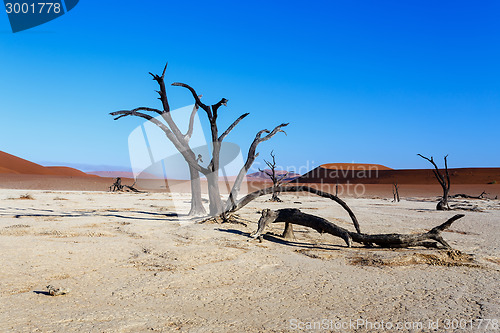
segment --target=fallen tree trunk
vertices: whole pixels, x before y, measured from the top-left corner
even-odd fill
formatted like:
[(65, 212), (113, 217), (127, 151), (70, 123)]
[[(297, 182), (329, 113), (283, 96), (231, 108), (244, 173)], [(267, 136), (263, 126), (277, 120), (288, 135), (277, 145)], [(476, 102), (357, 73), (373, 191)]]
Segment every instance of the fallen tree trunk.
[(473, 196), (465, 194), (459, 193), (461, 194), (456, 194), (452, 196), (449, 196), (449, 198), (456, 198), (473, 199), (485, 199), (484, 197), (487, 193), (483, 191), (479, 196)]
[[(258, 228), (256, 232), (251, 235), (251, 237), (261, 239), (263, 233), (265, 229), (269, 224), (277, 222), (285, 222), (290, 225), (295, 224), (309, 227), (316, 230), (321, 233), (327, 233), (341, 238), (345, 241), (347, 246), (351, 247), (352, 241), (368, 245), (374, 244), (381, 247), (392, 248), (401, 248), (415, 246), (428, 246), (429, 241), (434, 241), (441, 244), (446, 248), (451, 249), (451, 246), (444, 240), (440, 234), (441, 232), (451, 226), (453, 222), (463, 217), (463, 214), (458, 214), (454, 216), (441, 225), (435, 227), (426, 233), (412, 234), (366, 234), (358, 232), (351, 232), (323, 218), (302, 212), (298, 209), (282, 209), (274, 211), (266, 208), (262, 213), (261, 217), (258, 223)], [(291, 237), (289, 231), (287, 237)]]

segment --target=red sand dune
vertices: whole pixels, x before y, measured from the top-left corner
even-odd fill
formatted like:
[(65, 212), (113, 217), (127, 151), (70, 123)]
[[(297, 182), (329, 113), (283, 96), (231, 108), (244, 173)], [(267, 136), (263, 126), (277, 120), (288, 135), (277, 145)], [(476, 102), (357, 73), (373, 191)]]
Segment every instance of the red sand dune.
[(79, 170), (67, 167), (46, 167), (26, 160), (4, 152), (0, 151), (0, 173), (9, 174), (41, 175), (67, 176), (82, 177), (95, 177), (97, 176), (87, 174)]
[[(338, 183), (343, 184), (348, 182), (355, 184), (392, 184), (396, 182), (400, 184), (438, 184), (431, 169), (410, 169), (396, 170), (383, 166), (374, 164), (325, 164), (318, 167), (305, 174), (294, 181), (300, 183)], [(458, 168), (454, 169), (449, 169), (451, 184), (484, 184), (500, 182), (500, 168)], [(336, 168), (335, 165), (340, 165), (342, 168)]]
[(379, 164), (356, 163), (328, 163), (320, 166), (322, 168), (328, 169), (347, 170), (369, 170), (373, 169), (382, 170), (394, 170), (390, 168)]
[[(301, 183), (320, 188), (325, 191), (333, 193), (337, 190), (335, 184), (352, 184), (341, 186), (341, 196), (377, 196), (392, 197), (392, 185), (395, 180), (400, 184), (400, 192), (402, 196), (419, 196), (440, 195), (441, 190), (435, 178), (431, 169), (421, 170), (394, 170), (381, 165), (371, 164), (333, 163), (323, 165), (290, 182)], [(107, 191), (114, 179), (88, 175), (76, 169), (64, 167), (45, 167), (0, 151), (0, 188), (52, 190), (90, 190)], [(492, 198), (500, 194), (500, 168), (463, 168), (450, 170), (452, 194), (459, 193), (478, 195), (485, 190)], [(167, 191), (167, 186), (164, 180), (142, 179), (135, 184), (138, 188), (149, 191)], [(250, 176), (247, 184), (250, 191), (269, 186), (269, 182)], [(189, 181), (169, 180), (168, 184), (177, 184), (176, 189), (187, 193), (190, 189)], [(134, 180), (123, 177), (123, 182), (129, 185), (133, 184)], [(222, 192), (227, 192), (227, 187), (224, 181), (220, 185)], [(206, 180), (202, 179), (203, 192), (206, 193)], [(358, 193), (362, 186), (363, 194)], [(497, 181), (495, 185), (486, 185)]]

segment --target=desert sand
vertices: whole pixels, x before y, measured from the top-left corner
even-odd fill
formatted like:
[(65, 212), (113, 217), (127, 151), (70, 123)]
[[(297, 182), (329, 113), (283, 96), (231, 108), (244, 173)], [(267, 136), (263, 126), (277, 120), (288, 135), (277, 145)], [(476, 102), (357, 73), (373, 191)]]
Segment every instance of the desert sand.
[[(394, 325), (401, 332), (433, 331), (428, 326), (437, 324), (440, 332), (454, 320), (473, 332), (480, 331), (500, 318), (500, 260), (499, 235), (500, 205), (498, 200), (467, 200), (461, 204), (480, 207), (483, 211), (463, 212), (466, 216), (454, 224), (443, 236), (460, 253), (434, 249), (414, 248), (396, 250), (360, 247), (346, 248), (342, 240), (329, 235), (321, 235), (310, 229), (295, 227), (297, 240), (288, 242), (277, 236), (283, 231), (283, 223), (275, 223), (261, 242), (250, 240), (249, 234), (256, 230), (260, 209), (292, 207), (324, 217), (353, 231), (348, 215), (340, 207), (328, 199), (292, 194), (282, 194), (283, 203), (270, 203), (263, 196), (238, 212), (245, 224), (199, 223), (181, 214), (189, 209), (189, 194), (172, 194), (170, 199), (163, 193), (112, 193), (101, 191), (61, 191), (0, 189), (0, 228), (0, 332), (165, 332), (178, 330), (190, 332), (285, 332), (314, 326), (340, 332), (377, 332), (373, 325)], [(406, 197), (398, 204), (386, 199), (350, 198), (345, 200), (357, 215), (363, 231), (369, 233), (412, 233), (426, 231), (457, 213), (435, 211), (435, 200)], [(49, 296), (47, 285), (67, 291), (65, 295)]]

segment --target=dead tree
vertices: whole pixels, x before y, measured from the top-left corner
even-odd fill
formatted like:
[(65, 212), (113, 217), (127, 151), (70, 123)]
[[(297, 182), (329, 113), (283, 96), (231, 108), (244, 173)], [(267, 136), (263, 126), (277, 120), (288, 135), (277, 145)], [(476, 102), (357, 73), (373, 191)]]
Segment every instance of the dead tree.
[(396, 202), (400, 202), (399, 191), (399, 186), (397, 182), (393, 183), (393, 197), (394, 197), (393, 201)]
[(445, 171), (444, 176), (441, 172), (434, 161), (432, 156), (429, 158), (424, 156), (420, 154), (416, 154), (425, 159), (431, 163), (434, 167), (433, 172), (435, 176), (442, 188), (443, 192), (442, 198), (441, 198), (436, 207), (437, 210), (450, 210), (449, 206), (448, 201), (450, 186), (450, 179), (447, 164), (447, 154), (444, 158), (445, 166)]
[(118, 177), (114, 180), (116, 181), (109, 187), (109, 189), (111, 192), (122, 191), (123, 189), (123, 185), (121, 183), (121, 179), (122, 178)]
[[(222, 141), (234, 128), (242, 119), (246, 117), (250, 113), (245, 113), (235, 120), (223, 133), (219, 135), (218, 124), (217, 124), (218, 110), (222, 105), (227, 106), (228, 99), (223, 98), (217, 103), (211, 106), (206, 105), (201, 102), (195, 90), (187, 84), (175, 82), (171, 85), (183, 87), (189, 90), (196, 102), (207, 114), (211, 129), (212, 145), (212, 156), (211, 160), (206, 168), (202, 167), (193, 161), (187, 161), (190, 163), (206, 176), (208, 183), (208, 187), (210, 206), (210, 215), (214, 216), (222, 214), (223, 216), (225, 210), (221, 199), (218, 179), (220, 153)], [(227, 202), (226, 207), (230, 206), (236, 199), (242, 183), (247, 172), (257, 156), (256, 149), (260, 143), (268, 140), (276, 134), (280, 132), (285, 132), (281, 128), (287, 126), (289, 123), (282, 123), (270, 131), (266, 129), (258, 132), (249, 149), (246, 162), (240, 170), (231, 190)], [(268, 134), (263, 136), (264, 132)]]
[(327, 233), (343, 239), (348, 247), (351, 247), (352, 241), (368, 245), (375, 245), (386, 248), (402, 248), (416, 246), (436, 246), (436, 243), (431, 243), (428, 241), (434, 241), (442, 245), (449, 250), (452, 247), (441, 237), (441, 232), (451, 226), (453, 222), (463, 217), (463, 214), (458, 214), (449, 219), (444, 223), (424, 233), (412, 234), (366, 234), (358, 232), (352, 232), (333, 223), (323, 218), (313, 215), (304, 213), (297, 209), (282, 209), (274, 211), (269, 209), (264, 209), (259, 220), (257, 231), (250, 235), (254, 238), (261, 238), (265, 229), (269, 224), (279, 222), (284, 222), (289, 225), (294, 224), (305, 226), (316, 230), (320, 233)]
[(109, 188), (110, 191), (113, 192), (123, 192), (128, 191), (137, 192), (137, 193), (141, 192), (134, 187), (135, 183), (131, 185), (132, 186), (122, 184), (120, 176), (115, 179), (115, 181)]
[[(264, 170), (263, 170), (259, 168), (259, 171), (264, 173), (270, 178), (273, 183), (273, 189), (275, 189), (280, 186), (282, 185), (284, 179), (288, 176), (289, 172), (287, 172), (279, 176), (276, 172), (276, 165), (275, 156), (271, 150), (271, 152), (272, 162), (264, 160), (264, 161), (270, 169), (268, 170), (270, 171)], [(271, 197), (270, 201), (277, 202), (282, 202), (282, 201), (278, 196), (279, 192), (275, 190), (274, 190)]]
[[(199, 183), (199, 173), (205, 175), (208, 181), (209, 209), (211, 215), (216, 215), (223, 212), (223, 206), (220, 194), (218, 176), (220, 165), (220, 151), (223, 140), (248, 113), (243, 114), (232, 123), (223, 133), (219, 135), (217, 121), (218, 111), (221, 106), (227, 106), (228, 99), (223, 98), (218, 102), (210, 106), (201, 102), (200, 97), (192, 87), (183, 83), (173, 83), (172, 86), (180, 86), (189, 90), (194, 97), (196, 111), (199, 107), (206, 112), (211, 128), (212, 157), (207, 167), (200, 165), (200, 160), (189, 146), (189, 141), (192, 131), (192, 125), (195, 109), (191, 116), (189, 131), (185, 134), (181, 133), (171, 116), (165, 86), (164, 77), (167, 66), (166, 65), (161, 76), (150, 73), (158, 83), (160, 88), (158, 92), (163, 106), (163, 110), (146, 107), (141, 107), (130, 110), (124, 110), (111, 113), (111, 115), (117, 116), (115, 120), (129, 115), (141, 117), (151, 122), (160, 128), (181, 154), (190, 167), (192, 189), (192, 204), (191, 215), (198, 215), (204, 212), (201, 199), (201, 187)], [(249, 150), (247, 161), (241, 170), (231, 192), (237, 194), (243, 178), (240, 174), (247, 171), (257, 156), (255, 151), (258, 144), (269, 139), (277, 133), (282, 132), (281, 128), (289, 124), (281, 124), (272, 131), (264, 130), (258, 132)], [(158, 120), (145, 112), (160, 114), (167, 124)], [(263, 133), (269, 133), (263, 137)], [(230, 197), (236, 199), (236, 195)]]
[[(207, 214), (202, 203), (200, 178), (199, 171), (194, 167), (194, 163), (189, 163), (191, 159), (197, 160), (189, 146), (189, 142), (192, 136), (195, 116), (199, 108), (199, 104), (195, 104), (191, 114), (187, 132), (182, 133), (172, 118), (164, 80), (166, 70), (168, 63), (164, 67), (163, 72), (161, 76), (155, 74), (149, 73), (158, 84), (160, 89), (158, 92), (160, 100), (162, 104), (162, 110), (146, 107), (139, 107), (132, 110), (123, 110), (110, 113), (111, 115), (116, 116), (115, 121), (126, 116), (138, 116), (151, 122), (161, 129), (188, 163), (189, 167), (191, 184), (191, 208), (189, 214), (194, 216)], [(161, 115), (164, 123), (144, 112), (154, 113)]]

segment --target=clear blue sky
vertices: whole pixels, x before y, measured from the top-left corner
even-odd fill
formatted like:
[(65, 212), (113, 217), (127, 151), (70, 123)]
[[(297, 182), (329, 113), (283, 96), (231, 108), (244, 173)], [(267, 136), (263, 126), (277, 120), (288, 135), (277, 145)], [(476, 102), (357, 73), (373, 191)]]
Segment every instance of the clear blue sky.
[[(273, 148), (282, 166), (317, 165), (330, 162), (353, 162), (379, 163), (395, 168), (430, 167), (415, 154), (433, 155), (441, 161), (442, 155), (449, 154), (450, 167), (500, 167), (499, 141), (500, 109), (500, 1), (228, 1), (104, 1), (82, 0), (72, 11), (49, 23), (26, 31), (12, 34), (6, 13), (0, 15), (0, 109), (1, 115), (0, 150), (31, 160), (125, 166), (129, 165), (127, 136), (142, 120), (130, 117), (114, 121), (108, 112), (140, 106), (160, 107), (149, 71), (159, 73), (168, 60), (167, 82), (187, 82), (203, 94), (205, 103), (216, 103), (222, 96), (229, 99), (228, 107), (221, 110), (221, 129), (245, 112), (251, 113), (226, 140), (242, 145), (244, 153), (258, 130), (289, 121), (288, 136), (279, 135), (259, 147), (261, 161)], [(186, 89), (171, 86), (168, 91), (173, 108), (193, 103)]]

